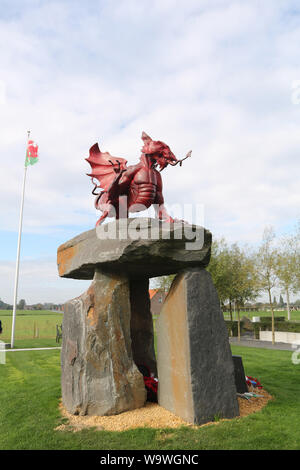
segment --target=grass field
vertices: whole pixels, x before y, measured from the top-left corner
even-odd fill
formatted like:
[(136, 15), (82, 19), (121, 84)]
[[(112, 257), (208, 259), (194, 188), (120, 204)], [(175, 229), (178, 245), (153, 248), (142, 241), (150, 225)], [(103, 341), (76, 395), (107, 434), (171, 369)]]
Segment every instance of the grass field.
[[(0, 449), (78, 449), (119, 450), (150, 449), (159, 450), (250, 449), (300, 449), (300, 365), (293, 365), (291, 361), (291, 352), (259, 349), (232, 346), (233, 353), (242, 355), (246, 373), (258, 378), (274, 398), (263, 410), (253, 415), (195, 429), (184, 427), (178, 429), (158, 430), (144, 428), (121, 432), (86, 430), (75, 433), (68, 431), (54, 431), (55, 427), (63, 422), (58, 410), (58, 406), (61, 395), (60, 384), (60, 351), (50, 351), (6, 352), (6, 365), (0, 364)], [(17, 315), (16, 328), (16, 347), (21, 348), (57, 346), (55, 341), (56, 325), (62, 323), (62, 314), (46, 311), (19, 311)], [(11, 311), (0, 311), (3, 328), (2, 341), (10, 341), (11, 319)], [(270, 312), (254, 312), (259, 317)], [(283, 312), (275, 312), (281, 317)], [(37, 328), (39, 337), (35, 337)]]
[[(56, 335), (56, 325), (61, 325), (63, 317), (62, 313), (45, 310), (30, 311), (22, 310), (18, 310), (16, 318), (15, 341), (15, 347), (32, 347), (31, 345), (36, 343), (36, 340), (43, 340), (38, 344), (43, 344), (44, 347), (57, 345), (55, 341)], [(3, 332), (0, 336), (0, 340), (6, 342), (10, 342), (11, 335), (12, 315), (11, 311), (5, 310), (0, 310), (0, 319), (2, 322)], [(245, 315), (249, 318), (253, 316), (270, 316), (270, 312), (242, 312), (241, 317)], [(300, 311), (298, 312), (292, 312), (292, 319), (300, 321)], [(286, 311), (275, 312), (275, 316), (282, 316), (286, 315)], [(224, 314), (225, 319), (229, 319), (229, 314)], [(157, 318), (155, 315), (154, 322), (155, 322)]]
[[(72, 449), (125, 450), (144, 449), (165, 450), (239, 449), (300, 449), (300, 365), (293, 365), (291, 361), (291, 353), (286, 351), (267, 350), (237, 347), (232, 347), (233, 353), (242, 355), (246, 373), (258, 378), (274, 398), (262, 411), (244, 418), (238, 418), (228, 421), (223, 421), (197, 429), (185, 428), (158, 430), (142, 428), (134, 430), (121, 432), (95, 431), (91, 429), (73, 433), (69, 431), (54, 431), (55, 427), (63, 422), (58, 410), (58, 406), (61, 395), (60, 386), (60, 351), (42, 351), (12, 352), (6, 354), (7, 363), (0, 366), (0, 394), (1, 398), (0, 417), (0, 449)], [(31, 339), (31, 346), (43, 346), (47, 339)], [(28, 345), (28, 340), (19, 340), (19, 346)]]
[[(30, 311), (22, 310), (18, 310), (16, 316), (15, 339), (15, 347), (20, 347), (20, 340), (25, 346), (23, 347), (31, 347), (32, 340), (39, 339), (44, 340), (43, 342), (45, 346), (55, 346), (56, 330), (56, 325), (61, 325), (63, 316), (64, 314), (45, 310)], [(11, 311), (5, 310), (0, 310), (0, 319), (2, 323), (3, 332), (0, 336), (0, 340), (6, 342), (10, 342), (11, 335), (12, 317)], [(27, 342), (23, 343), (25, 339)]]

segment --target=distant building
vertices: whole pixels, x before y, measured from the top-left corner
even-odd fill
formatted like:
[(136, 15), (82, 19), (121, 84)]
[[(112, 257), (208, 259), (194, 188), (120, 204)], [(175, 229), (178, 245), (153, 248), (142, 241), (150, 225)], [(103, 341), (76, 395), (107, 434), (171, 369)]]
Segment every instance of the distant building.
[(151, 311), (152, 315), (159, 315), (160, 312), (164, 301), (167, 295), (167, 292), (164, 292), (159, 289), (150, 289), (149, 292), (151, 308)]

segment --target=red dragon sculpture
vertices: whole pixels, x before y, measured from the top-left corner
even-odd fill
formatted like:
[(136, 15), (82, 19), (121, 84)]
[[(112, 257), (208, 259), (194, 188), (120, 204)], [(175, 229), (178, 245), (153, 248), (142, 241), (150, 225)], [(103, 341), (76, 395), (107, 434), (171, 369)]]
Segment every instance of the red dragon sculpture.
[[(95, 204), (95, 208), (104, 212), (95, 225), (101, 224), (106, 217), (128, 217), (128, 212), (137, 212), (145, 210), (154, 204), (156, 215), (159, 219), (170, 222), (174, 221), (168, 214), (164, 206), (164, 200), (162, 192), (162, 180), (160, 172), (169, 165), (175, 166), (179, 163), (181, 167), (182, 161), (191, 156), (191, 150), (182, 160), (178, 160), (167, 145), (160, 141), (154, 141), (143, 131), (142, 138), (144, 144), (141, 150), (142, 154), (139, 163), (127, 167), (127, 161), (123, 158), (113, 157), (107, 152), (101, 152), (97, 143), (90, 148), (88, 161), (91, 166), (92, 172), (87, 176), (90, 176), (95, 187), (92, 192), (96, 197)], [(102, 191), (98, 194), (95, 192), (98, 188)], [(99, 184), (94, 182), (94, 178), (98, 180)]]

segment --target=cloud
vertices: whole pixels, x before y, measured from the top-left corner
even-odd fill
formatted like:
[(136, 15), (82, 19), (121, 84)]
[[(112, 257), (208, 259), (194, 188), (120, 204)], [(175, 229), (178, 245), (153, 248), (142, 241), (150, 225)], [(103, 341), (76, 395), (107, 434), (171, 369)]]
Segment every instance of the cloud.
[(300, 197), (298, 188), (300, 136), (299, 132), (300, 106), (292, 103), (292, 84), (300, 78), (297, 48), (300, 40), (300, 14), (297, 2), (290, 0), (241, 2), (233, 0), (207, 1), (145, 1), (131, 0), (115, 2), (104, 1), (90, 2), (48, 2), (30, 1), (13, 4), (7, 2), (0, 15), (0, 43), (6, 45), (0, 51), (2, 101), (0, 96), (1, 159), (0, 224), (2, 230), (17, 230), (26, 136), (27, 129), (31, 129), (40, 150), (40, 162), (28, 170), (23, 231), (30, 233), (56, 233), (64, 227), (92, 228), (99, 215), (93, 207), (92, 186), (86, 174), (90, 170), (84, 159), (91, 145), (99, 140), (100, 148), (134, 163), (139, 159), (142, 130), (169, 144), (176, 155), (181, 158), (192, 148), (194, 155), (181, 166), (164, 170), (164, 190), (166, 202), (172, 204), (180, 202), (205, 205), (205, 225), (217, 236), (225, 236), (231, 241), (257, 242), (261, 237), (264, 226), (272, 223), (278, 231), (299, 218)]

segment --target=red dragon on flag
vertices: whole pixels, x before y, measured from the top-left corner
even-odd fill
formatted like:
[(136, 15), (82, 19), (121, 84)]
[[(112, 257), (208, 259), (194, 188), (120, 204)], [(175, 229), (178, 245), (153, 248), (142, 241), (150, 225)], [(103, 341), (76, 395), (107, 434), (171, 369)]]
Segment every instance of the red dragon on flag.
[(38, 145), (32, 140), (28, 140), (26, 155), (25, 163), (25, 167), (29, 166), (30, 165), (34, 165), (38, 160)]

